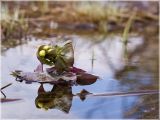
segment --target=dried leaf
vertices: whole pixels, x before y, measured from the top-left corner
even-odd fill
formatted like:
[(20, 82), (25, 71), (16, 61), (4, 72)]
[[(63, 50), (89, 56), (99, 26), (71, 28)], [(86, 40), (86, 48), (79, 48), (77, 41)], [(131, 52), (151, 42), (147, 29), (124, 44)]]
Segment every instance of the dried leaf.
[[(18, 81), (23, 81), (23, 80), (27, 82), (28, 84), (28, 82), (32, 82), (47, 83), (51, 83), (55, 84), (59, 82), (56, 82), (59, 80), (55, 78), (54, 78), (49, 75), (45, 73), (40, 72), (42, 73), (36, 72), (24, 72), (20, 71), (22, 72), (15, 72), (17, 71), (11, 73), (15, 75), (13, 76), (16, 77), (17, 82)], [(18, 77), (19, 80), (17, 80)]]
[[(51, 74), (36, 72), (18, 72), (14, 71), (16, 72), (12, 72), (12, 75), (13, 73), (15, 78), (16, 76), (16, 80), (21, 82), (24, 81), (27, 83), (37, 82), (41, 83), (45, 83), (56, 84), (68, 82), (72, 83), (76, 83), (75, 82), (77, 79), (77, 77), (75, 73), (68, 72), (64, 72), (64, 73), (60, 75), (56, 74), (53, 74), (49, 73)], [(17, 80), (18, 77), (19, 80)]]
[(91, 74), (85, 73), (87, 72), (79, 68), (74, 67), (70, 67), (69, 70), (69, 72), (65, 72), (60, 75), (58, 74), (57, 76), (56, 70), (56, 68), (54, 67), (50, 68), (47, 69), (48, 75), (49, 73), (52, 77), (56, 77), (58, 76), (62, 78), (63, 79), (68, 80), (66, 81), (71, 80), (74, 82), (75, 80), (77, 84), (82, 85), (89, 85), (94, 83), (99, 77)]
[(85, 73), (79, 73), (77, 77), (77, 81), (76, 82), (80, 85), (89, 85), (95, 83), (99, 77), (91, 74)]
[(70, 69), (70, 73), (71, 72), (78, 74), (78, 73), (82, 73), (87, 72), (79, 68), (75, 67), (71, 67)]

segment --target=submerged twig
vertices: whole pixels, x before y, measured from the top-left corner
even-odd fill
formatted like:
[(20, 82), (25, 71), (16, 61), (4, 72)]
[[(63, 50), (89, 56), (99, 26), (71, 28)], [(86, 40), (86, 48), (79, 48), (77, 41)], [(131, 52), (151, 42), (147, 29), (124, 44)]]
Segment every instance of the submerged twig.
[(2, 90), (11, 85), (13, 84), (11, 83), (8, 84), (1, 88), (1, 92), (3, 95), (5, 99), (6, 97), (6, 96), (4, 92)]
[(4, 94), (2, 90), (1, 92), (3, 95), (5, 99), (6, 97), (5, 92)]
[(8, 84), (1, 88), (1, 90), (2, 90), (7, 87), (13, 84), (11, 83)]

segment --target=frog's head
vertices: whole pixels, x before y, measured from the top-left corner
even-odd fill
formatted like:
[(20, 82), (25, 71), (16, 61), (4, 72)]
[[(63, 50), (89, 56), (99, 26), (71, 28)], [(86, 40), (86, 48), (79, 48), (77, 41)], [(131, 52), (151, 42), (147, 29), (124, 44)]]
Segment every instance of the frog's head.
[(54, 64), (53, 57), (54, 59), (56, 55), (55, 54), (55, 48), (53, 46), (47, 45), (41, 45), (38, 49), (37, 53), (37, 57), (41, 63), (49, 65), (53, 65)]

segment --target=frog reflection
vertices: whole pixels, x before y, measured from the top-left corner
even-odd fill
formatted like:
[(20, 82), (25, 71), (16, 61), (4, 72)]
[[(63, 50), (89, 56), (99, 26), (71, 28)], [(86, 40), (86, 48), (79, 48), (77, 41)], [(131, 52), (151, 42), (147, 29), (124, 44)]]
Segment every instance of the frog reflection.
[(46, 110), (51, 109), (58, 109), (66, 113), (69, 113), (70, 108), (71, 108), (73, 96), (72, 91), (72, 87), (68, 84), (63, 84), (59, 85), (61, 84), (54, 85), (51, 91), (47, 92), (44, 90), (43, 85), (42, 83), (38, 90), (38, 95), (36, 99), (35, 100), (35, 104), (37, 108), (42, 108)]

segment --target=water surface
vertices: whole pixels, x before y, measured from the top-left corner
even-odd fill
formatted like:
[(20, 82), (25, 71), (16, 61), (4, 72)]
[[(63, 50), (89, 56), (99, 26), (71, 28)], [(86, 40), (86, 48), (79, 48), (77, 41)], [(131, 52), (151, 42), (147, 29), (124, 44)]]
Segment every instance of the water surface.
[[(28, 84), (16, 82), (14, 78), (10, 75), (11, 71), (18, 70), (29, 71), (33, 71), (39, 63), (36, 57), (36, 51), (39, 45), (44, 44), (48, 44), (52, 38), (46, 39), (36, 39), (32, 37), (31, 41), (28, 42), (9, 49), (2, 53), (2, 86), (9, 83), (13, 83), (13, 85), (4, 90), (8, 98), (21, 98), (22, 100), (13, 102), (3, 103), (2, 106), (2, 118), (18, 118), (22, 119), (31, 118), (51, 118), (49, 119), (58, 118), (125, 118), (157, 118), (158, 114), (158, 95), (127, 96), (125, 97), (93, 97), (87, 98), (83, 101), (77, 97), (73, 97), (72, 101), (72, 105), (70, 110), (68, 114), (58, 109), (49, 109), (47, 112), (43, 109), (38, 109), (35, 104), (35, 100), (37, 96), (37, 91), (40, 85), (39, 83)], [(81, 86), (80, 85), (72, 87), (72, 93), (74, 94), (78, 93), (83, 89), (84, 89), (92, 93), (102, 93), (114, 91), (114, 92), (125, 91), (135, 91), (147, 89), (150, 90), (158, 89), (158, 60), (157, 45), (156, 40), (149, 45), (145, 48), (144, 47), (146, 39), (144, 36), (140, 36), (135, 35), (130, 37), (128, 47), (127, 45), (129, 55), (133, 55), (129, 59), (127, 66), (124, 57), (124, 50), (122, 42), (120, 36), (110, 36), (106, 37), (102, 40), (98, 40), (91, 36), (81, 36), (73, 35), (73, 44), (75, 52), (75, 61), (74, 66), (83, 69), (88, 72), (97, 75), (101, 78), (91, 85)], [(47, 92), (52, 89), (53, 85), (46, 84), (44, 87)]]

